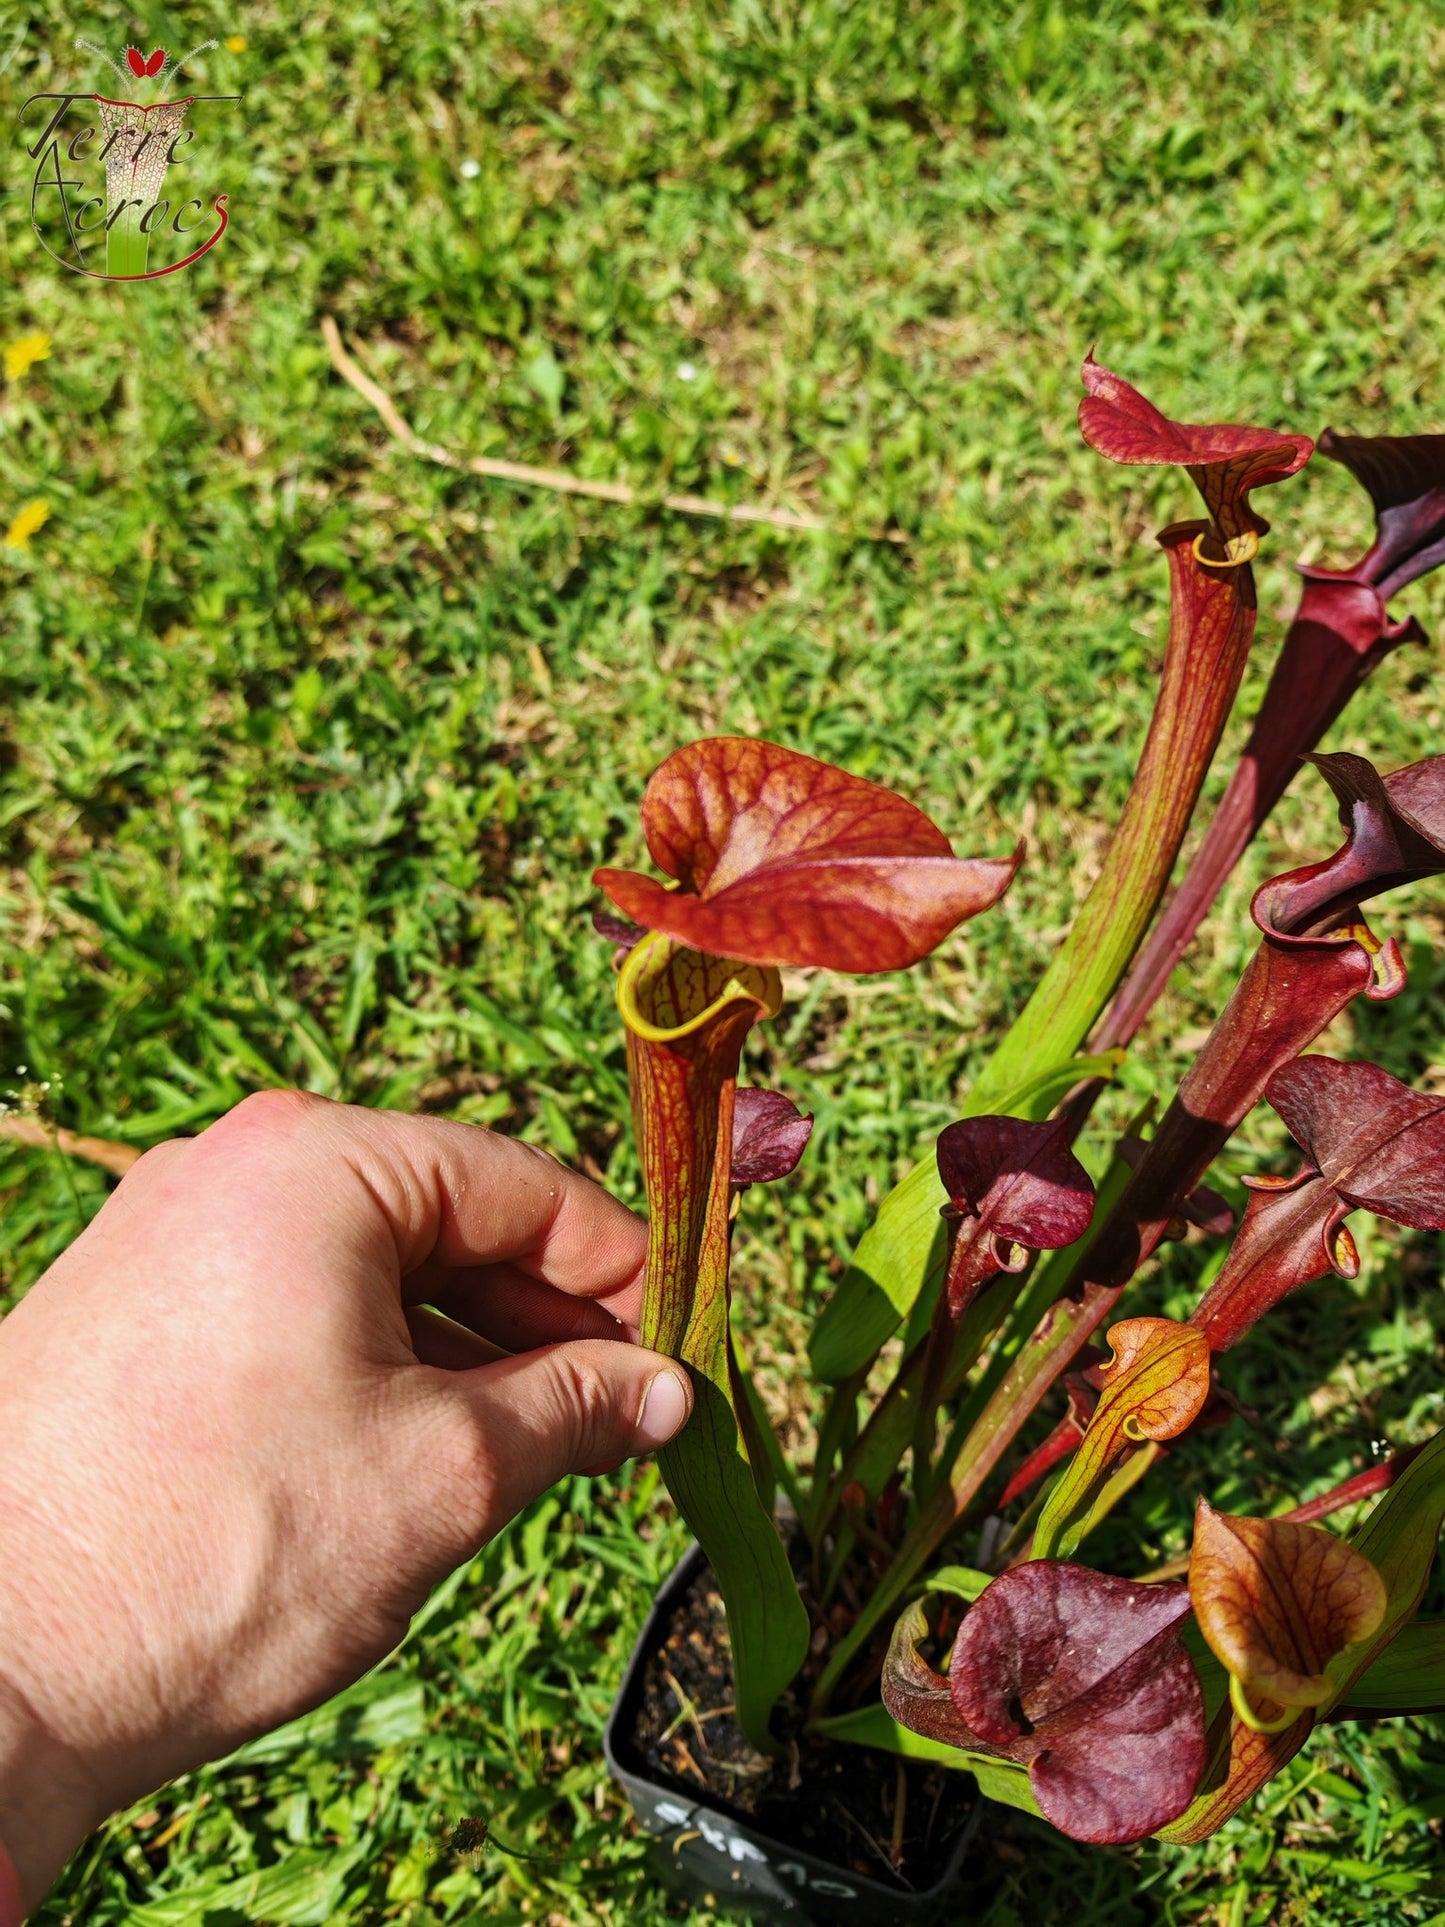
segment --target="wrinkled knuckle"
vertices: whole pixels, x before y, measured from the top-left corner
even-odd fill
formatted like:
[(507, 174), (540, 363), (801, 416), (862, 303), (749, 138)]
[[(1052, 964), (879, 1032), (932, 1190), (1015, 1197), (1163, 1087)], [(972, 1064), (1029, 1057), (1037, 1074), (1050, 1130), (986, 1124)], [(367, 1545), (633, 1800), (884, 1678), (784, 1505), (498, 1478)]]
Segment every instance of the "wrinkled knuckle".
[(561, 1379), (558, 1416), (568, 1442), (572, 1462), (577, 1463), (591, 1456), (610, 1439), (614, 1429), (614, 1397), (608, 1382), (584, 1354), (567, 1351), (554, 1355), (554, 1370)]

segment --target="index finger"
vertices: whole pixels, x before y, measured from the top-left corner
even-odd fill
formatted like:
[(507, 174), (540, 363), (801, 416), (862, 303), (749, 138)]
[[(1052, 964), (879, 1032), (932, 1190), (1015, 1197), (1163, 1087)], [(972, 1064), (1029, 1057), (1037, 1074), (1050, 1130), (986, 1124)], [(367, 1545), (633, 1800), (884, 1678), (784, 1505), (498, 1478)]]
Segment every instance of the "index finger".
[[(590, 1298), (627, 1300), (640, 1281), (646, 1253), (646, 1228), (631, 1211), (590, 1179), (568, 1169), (537, 1148), (458, 1121), (348, 1106), (296, 1092), (270, 1092), (251, 1097), (195, 1142), (195, 1152), (235, 1153), (253, 1135), (270, 1149), (280, 1136), (291, 1172), (304, 1160), (349, 1221), (354, 1207), (381, 1224), (393, 1244), (402, 1276), (423, 1266), (468, 1267), (508, 1263), (561, 1291)], [(344, 1202), (336, 1193), (337, 1169), (350, 1173), (356, 1189)]]

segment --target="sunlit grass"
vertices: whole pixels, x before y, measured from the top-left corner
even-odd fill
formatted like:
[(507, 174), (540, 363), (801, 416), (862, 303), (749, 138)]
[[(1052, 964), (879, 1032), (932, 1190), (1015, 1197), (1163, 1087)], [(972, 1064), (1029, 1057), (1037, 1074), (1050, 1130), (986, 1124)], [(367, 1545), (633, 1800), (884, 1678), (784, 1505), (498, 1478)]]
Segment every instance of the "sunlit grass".
[[(878, 1196), (948, 1119), (988, 1036), (1049, 958), (1129, 783), (1163, 637), (1166, 573), (1150, 531), (1194, 509), (1182, 477), (1108, 467), (1074, 431), (1077, 365), (1089, 343), (1176, 415), (1355, 430), (1443, 427), (1445, 36), (1423, 4), (1333, 18), (1305, 6), (981, 10), (837, 0), (813, 6), (324, 4), (189, 10), (176, 44), (223, 38), (195, 73), (243, 91), (227, 237), (196, 269), (138, 289), (88, 287), (52, 267), (16, 204), (1, 228), (0, 342), (51, 341), (0, 394), (0, 526), (39, 501), (51, 514), (0, 560), (0, 1097), (42, 1081), (60, 1123), (142, 1145), (201, 1126), (257, 1084), (291, 1082), (367, 1103), (430, 1107), (529, 1135), (638, 1198), (607, 952), (587, 923), (593, 863), (640, 856), (636, 807), (647, 772), (677, 742), (710, 729), (765, 733), (903, 789), (976, 852), (1029, 836), (1030, 860), (1010, 898), (906, 979), (809, 979), (752, 1047), (753, 1068), (818, 1114), (815, 1143), (788, 1197), (749, 1200), (738, 1293), (771, 1397), (792, 1401), (806, 1318)], [(645, 1471), (556, 1494), (443, 1591), (400, 1656), (348, 1704), (143, 1804), (80, 1855), (46, 1921), (660, 1921), (661, 1905), (598, 1745), (629, 1640), (682, 1537)], [(1422, 1921), (1444, 1917), (1445, 1754), (1437, 1721), (1335, 1731), (1204, 1849), (1085, 1853), (1012, 1816), (992, 1827), (977, 1918), (1007, 1923)], [(1178, 1551), (1193, 1489), (1236, 1509), (1308, 1492), (1440, 1424), (1440, 1246), (1380, 1233), (1359, 1285), (1328, 1284), (1231, 1357), (1261, 1426), (1179, 1454), (1128, 1517), (1151, 1559)], [(421, 434), (448, 447), (632, 483), (814, 509), (848, 530), (900, 527), (906, 544), (779, 535), (493, 485), (403, 456), (330, 368), (317, 324), (331, 312)], [(1306, 780), (1235, 884), (1126, 1073), (1129, 1101), (1182, 1067), (1245, 952), (1251, 881), (1328, 847), (1333, 811)], [(1322, 462), (1271, 495), (1251, 704), (1293, 595), (1290, 562), (1352, 558), (1368, 519), (1349, 479)], [(1438, 896), (1422, 888), (1387, 913), (1411, 950), (1412, 989), (1336, 1035), (1416, 1081), (1445, 1076)], [(104, 1198), (100, 1172), (0, 1145), (3, 1284), (19, 1293)], [(1392, 657), (1331, 738), (1394, 765), (1442, 745), (1435, 648)], [(3, 108), (76, 79), (66, 35), (32, 34), (3, 79)], [(543, 1861), (452, 1855), (446, 1828), (478, 1817)], [(1195, 1250), (1148, 1286), (1149, 1307), (1188, 1302)], [(1445, 592), (1427, 582), (1406, 603), (1439, 630)]]

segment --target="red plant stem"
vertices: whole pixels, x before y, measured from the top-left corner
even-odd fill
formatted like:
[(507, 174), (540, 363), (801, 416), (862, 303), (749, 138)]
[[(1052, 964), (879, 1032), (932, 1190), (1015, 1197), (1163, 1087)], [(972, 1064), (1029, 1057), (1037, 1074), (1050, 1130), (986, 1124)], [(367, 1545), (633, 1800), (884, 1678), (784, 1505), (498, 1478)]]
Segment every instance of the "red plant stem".
[(1058, 1302), (1050, 1308), (1005, 1375), (973, 1431), (966, 1460), (954, 1481), (956, 1516), (961, 1516), (1046, 1391), (1112, 1311), (1137, 1266), (1157, 1248), (1175, 1212), (1256, 1101), (1274, 1070), (1300, 1053), (1374, 977), (1372, 953), (1359, 940), (1335, 938), (1307, 946), (1264, 939), (1094, 1243), (1076, 1265)]
[[(1095, 1241), (1076, 1264), (1063, 1291), (1021, 1348), (974, 1424), (950, 1486), (942, 1487), (922, 1510), (885, 1584), (888, 1604), (900, 1596), (944, 1537), (967, 1511), (1047, 1392), (1111, 1313), (1138, 1264), (1156, 1248), (1174, 1212), (1259, 1096), (1273, 1070), (1299, 1053), (1374, 978), (1373, 953), (1351, 934), (1341, 933), (1306, 944), (1264, 940)], [(832, 1684), (831, 1669), (820, 1682), (819, 1693)]]
[(1347, 929), (1309, 943), (1264, 938), (1148, 1145), (1099, 1239), (1064, 1289), (1074, 1293), (1087, 1281), (1122, 1286), (1157, 1247), (1177, 1209), (1257, 1101), (1274, 1071), (1294, 1058), (1323, 1031), (1357, 994), (1372, 987), (1375, 973), (1372, 950)]
[(1280, 1515), (1285, 1520), (1301, 1523), (1311, 1523), (1387, 1489), (1418, 1453), (1421, 1448), (1417, 1446), (1401, 1450), (1327, 1492)]
[(732, 1645), (735, 1716), (754, 1747), (771, 1747), (770, 1711), (806, 1658), (810, 1623), (760, 1488), (768, 1487), (768, 1464), (751, 1462), (740, 1434), (728, 1340), (732, 1128), (736, 1077), (743, 1038), (756, 1016), (774, 1014), (782, 997), (777, 975), (688, 950), (649, 934), (634, 948), (620, 974), (617, 999), (627, 1030), (628, 1063), (639, 1146), (649, 1201), (649, 1233), (640, 1334), (643, 1343), (685, 1361), (693, 1381), (694, 1405), (688, 1425), (657, 1454), (663, 1480), (712, 1565), (726, 1609)]
[(1239, 859), (1292, 780), (1304, 755), (1314, 748), (1373, 669), (1402, 641), (1424, 639), (1414, 620), (1392, 625), (1378, 591), (1366, 582), (1319, 572), (1306, 572), (1300, 604), (1287, 633), (1241, 759), (1182, 882), (1135, 961), (1090, 1044), (1099, 1051), (1127, 1044), (1143, 1023)]
[[(1386, 1490), (1423, 1448), (1416, 1446), (1403, 1449), (1318, 1497), (1276, 1516), (1290, 1522), (1313, 1523)], [(1186, 1575), (1190, 1562), (1187, 1554), (1150, 1571), (1146, 1576), (1150, 1583)]]
[(1214, 539), (1211, 523), (1191, 522), (1166, 527), (1157, 537), (1169, 560), (1171, 587), (1169, 642), (1160, 691), (1130, 792), (1100, 873), (1065, 940), (1021, 1012), (985, 1067), (969, 1096), (967, 1115), (987, 1114), (1026, 1076), (1073, 1053), (1093, 1025), (1133, 957), (1168, 881), (1240, 683), (1256, 626), (1254, 577), (1247, 563), (1231, 566), (1204, 563), (1194, 551), (1197, 539)]
[(1071, 1409), (1042, 1443), (1020, 1464), (997, 1501), (996, 1510), (1002, 1511), (1015, 1499), (1044, 1476), (1057, 1464), (1072, 1453), (1083, 1439), (1084, 1430), (1075, 1414)]

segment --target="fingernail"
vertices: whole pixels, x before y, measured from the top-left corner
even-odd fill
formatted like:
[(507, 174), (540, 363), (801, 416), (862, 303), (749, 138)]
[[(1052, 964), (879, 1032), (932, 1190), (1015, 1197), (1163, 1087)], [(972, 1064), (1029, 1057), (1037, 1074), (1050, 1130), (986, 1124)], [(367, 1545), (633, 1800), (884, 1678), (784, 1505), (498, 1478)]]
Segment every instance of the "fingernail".
[(671, 1440), (686, 1421), (691, 1406), (690, 1388), (676, 1371), (662, 1370), (654, 1376), (647, 1389), (631, 1447), (633, 1454), (653, 1450)]

